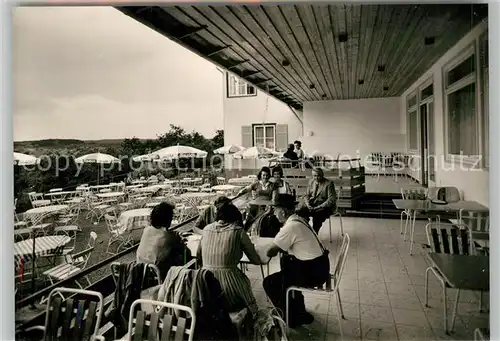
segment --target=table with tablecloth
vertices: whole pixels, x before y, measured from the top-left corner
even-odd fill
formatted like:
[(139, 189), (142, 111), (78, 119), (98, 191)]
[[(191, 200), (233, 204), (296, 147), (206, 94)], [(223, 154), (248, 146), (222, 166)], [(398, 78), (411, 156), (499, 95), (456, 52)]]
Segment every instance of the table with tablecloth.
[(40, 215), (46, 215), (55, 214), (59, 213), (68, 209), (70, 207), (67, 205), (48, 205), (50, 206), (46, 206), (34, 208), (27, 210), (24, 214), (25, 216)]
[(120, 225), (128, 230), (134, 230), (143, 228), (150, 225), (150, 216), (152, 209), (150, 208), (141, 208), (139, 209), (135, 209), (122, 212), (119, 217), (118, 222)]
[(125, 196), (125, 193), (123, 192), (110, 192), (106, 193), (102, 193), (96, 194), (96, 196), (102, 199), (112, 199), (119, 198)]
[[(267, 273), (269, 276), (269, 265), (270, 259), (267, 255), (267, 251), (272, 244), (273, 246), (274, 238), (257, 237), (252, 239), (252, 242), (261, 260), (265, 261), (267, 266)], [(190, 250), (192, 257), (196, 258), (202, 235), (193, 234), (186, 237), (186, 247)], [(244, 253), (239, 263), (246, 264), (252, 264), (245, 253)], [(265, 277), (264, 272), (262, 265), (261, 266), (261, 273), (263, 278)]]
[(228, 180), (228, 183), (232, 185), (243, 186), (248, 186), (252, 184), (258, 180), (255, 178), (249, 178), (243, 177), (241, 178), (233, 178)]
[[(33, 224), (29, 227), (33, 230), (42, 230), (46, 233), (45, 229), (54, 223), (58, 214), (62, 213), (69, 209), (69, 205), (50, 205), (48, 206), (39, 207), (28, 210), (24, 213), (24, 215), (28, 221), (29, 219)], [(51, 218), (52, 222), (48, 224), (43, 224), (43, 220), (49, 217)]]
[[(63, 247), (71, 241), (71, 239), (69, 236), (61, 235), (55, 235), (53, 236), (48, 236), (40, 237), (33, 239), (29, 239), (15, 243), (14, 244), (14, 259), (16, 266), (19, 266), (21, 262), (25, 263), (35, 257), (51, 254), (56, 252), (58, 249)], [(35, 245), (35, 250), (33, 254), (33, 242)]]

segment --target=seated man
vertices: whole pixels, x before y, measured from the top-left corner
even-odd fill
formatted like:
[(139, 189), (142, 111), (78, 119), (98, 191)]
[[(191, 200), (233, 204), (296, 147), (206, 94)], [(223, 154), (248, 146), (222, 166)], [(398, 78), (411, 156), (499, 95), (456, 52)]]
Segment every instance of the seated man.
[(336, 209), (336, 193), (334, 183), (324, 177), (324, 171), (320, 168), (314, 168), (312, 172), (313, 178), (309, 184), (304, 200), (304, 204), (309, 212), (309, 216), (313, 218), (313, 229), (318, 233), (323, 223)]
[(197, 234), (203, 234), (202, 229), (203, 231), (204, 227), (214, 222), (215, 222), (216, 215), (219, 208), (223, 205), (231, 203), (230, 199), (224, 196), (221, 196), (216, 199), (213, 204), (208, 206), (207, 208), (202, 211), (197, 219), (193, 228), (193, 232)]
[[(328, 278), (330, 268), (328, 254), (319, 240), (317, 235), (305, 219), (295, 214), (295, 201), (292, 195), (282, 194), (276, 201), (274, 205), (274, 212), (279, 221), (285, 224), (274, 238), (274, 242), (267, 252), (268, 257), (274, 257), (280, 252), (289, 252), (281, 258), (281, 271), (264, 278), (263, 287), (275, 307), (285, 313), (286, 297), (286, 289), (292, 286), (317, 287), (323, 285)], [(305, 324), (311, 324), (315, 318), (305, 310), (304, 299), (302, 293), (296, 292), (289, 299), (289, 326), (293, 328)]]

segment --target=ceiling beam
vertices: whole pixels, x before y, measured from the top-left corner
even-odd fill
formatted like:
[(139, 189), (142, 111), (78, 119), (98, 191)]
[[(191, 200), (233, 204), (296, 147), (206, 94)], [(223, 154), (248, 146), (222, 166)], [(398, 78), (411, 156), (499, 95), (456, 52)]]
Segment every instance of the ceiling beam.
[(207, 26), (204, 25), (199, 27), (187, 28), (186, 30), (182, 35), (177, 37), (177, 39), (182, 40), (186, 38), (192, 36), (190, 35), (196, 34), (201, 31), (207, 29)]
[(209, 51), (206, 55), (207, 57), (211, 57), (221, 52), (226, 50), (227, 49), (231, 48), (232, 45), (227, 45), (225, 46), (224, 46), (216, 48), (210, 52)]

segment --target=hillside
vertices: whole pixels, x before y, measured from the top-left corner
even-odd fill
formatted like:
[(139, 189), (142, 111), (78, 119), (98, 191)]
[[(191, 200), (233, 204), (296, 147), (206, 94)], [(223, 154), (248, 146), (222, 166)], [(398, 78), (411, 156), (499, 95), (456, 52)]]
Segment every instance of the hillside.
[(71, 139), (48, 139), (44, 140), (24, 141), (14, 141), (14, 151), (38, 156), (46, 154), (58, 153), (78, 156), (89, 153), (100, 151), (104, 153), (113, 153), (114, 150), (119, 150), (121, 144), (123, 139), (84, 140)]

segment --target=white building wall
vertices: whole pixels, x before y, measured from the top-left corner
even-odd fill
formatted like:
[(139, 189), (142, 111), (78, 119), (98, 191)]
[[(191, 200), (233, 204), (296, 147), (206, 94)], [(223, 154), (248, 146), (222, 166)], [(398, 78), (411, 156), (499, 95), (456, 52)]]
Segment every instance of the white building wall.
[[(258, 89), (256, 96), (244, 97), (228, 98), (226, 83), (228, 78), (224, 76), (224, 97), (223, 101), (224, 121), (224, 144), (227, 145), (233, 144), (242, 145), (242, 127), (254, 124), (286, 124), (288, 127), (288, 139), (291, 143), (302, 135), (302, 123), (300, 119), (301, 112), (296, 113), (286, 104)], [(225, 161), (225, 165), (226, 169), (243, 169), (248, 168), (252, 169), (259, 168), (264, 165), (268, 165), (268, 161), (252, 160), (240, 160), (234, 159), (230, 156), (226, 156)]]
[(308, 153), (318, 152), (336, 158), (339, 153), (346, 156), (363, 158), (373, 152), (401, 152), (405, 150), (405, 131), (401, 121), (401, 102), (398, 96), (393, 98), (383, 98), (351, 100), (317, 101), (304, 103), (304, 110), (303, 115), (304, 127), (303, 148)]
[[(434, 106), (435, 150), (438, 162), (436, 172), (436, 184), (443, 186), (454, 186), (460, 189), (463, 193), (466, 200), (473, 200), (489, 207), (489, 171), (484, 169), (475, 170), (459, 169), (459, 166), (444, 161), (445, 145), (444, 112), (443, 67), (459, 54), (463, 50), (477, 39), (487, 28), (487, 22), (477, 26), (462, 39), (441, 58), (411, 86), (407, 89), (400, 99), (401, 117), (401, 121), (406, 130), (406, 104), (407, 96), (428, 79), (432, 77), (434, 84)], [(421, 180), (421, 173), (417, 170), (412, 174), (416, 179)], [(418, 169), (419, 166), (418, 162), (413, 165)]]

